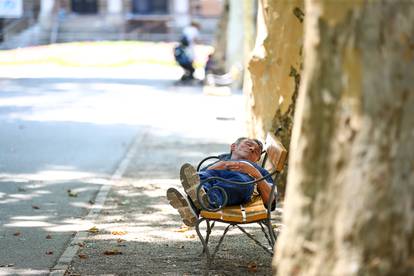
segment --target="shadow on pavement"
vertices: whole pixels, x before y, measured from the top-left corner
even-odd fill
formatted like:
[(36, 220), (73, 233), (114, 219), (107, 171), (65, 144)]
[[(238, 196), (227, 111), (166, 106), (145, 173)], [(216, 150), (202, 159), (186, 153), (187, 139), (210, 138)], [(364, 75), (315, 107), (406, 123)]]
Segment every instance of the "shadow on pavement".
[[(178, 179), (148, 180), (122, 179), (112, 190), (106, 203), (106, 208), (101, 214), (95, 226), (99, 232), (89, 234), (88, 238), (82, 242), (81, 248), (74, 258), (68, 275), (200, 275), (205, 272), (205, 258), (201, 255), (202, 247), (194, 229), (183, 227), (178, 213), (168, 203), (165, 196), (166, 189), (171, 186), (179, 188)], [(271, 256), (257, 246), (243, 234), (234, 228), (226, 238), (210, 270), (210, 275), (271, 275)], [(211, 245), (215, 246), (224, 228), (216, 225), (216, 232), (212, 237)], [(249, 229), (258, 239), (262, 239), (262, 234), (258, 227), (253, 226)]]
[[(203, 157), (227, 151), (229, 145), (199, 140), (192, 140), (177, 136), (154, 136), (150, 133), (142, 141), (143, 147), (133, 158), (123, 178), (114, 185), (105, 204), (105, 208), (101, 213), (96, 222), (97, 233), (92, 233), (83, 241), (79, 250), (73, 260), (67, 275), (202, 275), (205, 271), (205, 258), (201, 256), (202, 246), (194, 229), (182, 227), (182, 223), (177, 211), (169, 205), (165, 195), (169, 187), (182, 188), (179, 179), (179, 167), (186, 162), (196, 165)], [(229, 232), (210, 270), (210, 275), (271, 275), (271, 256), (235, 228)], [(217, 232), (212, 235), (211, 245), (215, 246), (224, 227), (219, 225), (215, 227)], [(247, 228), (259, 239), (265, 239), (258, 226), (252, 225)]]

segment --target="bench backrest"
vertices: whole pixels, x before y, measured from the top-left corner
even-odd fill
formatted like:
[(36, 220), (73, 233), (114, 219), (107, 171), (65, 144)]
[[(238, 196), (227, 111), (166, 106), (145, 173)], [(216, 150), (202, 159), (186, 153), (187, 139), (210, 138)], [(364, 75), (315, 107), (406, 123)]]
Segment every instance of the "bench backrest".
[(267, 162), (271, 163), (272, 168), (279, 172), (283, 170), (287, 156), (287, 151), (286, 149), (280, 141), (274, 134), (270, 133), (269, 132), (266, 139), (265, 146), (266, 154), (263, 161), (263, 167), (268, 167), (266, 163)]

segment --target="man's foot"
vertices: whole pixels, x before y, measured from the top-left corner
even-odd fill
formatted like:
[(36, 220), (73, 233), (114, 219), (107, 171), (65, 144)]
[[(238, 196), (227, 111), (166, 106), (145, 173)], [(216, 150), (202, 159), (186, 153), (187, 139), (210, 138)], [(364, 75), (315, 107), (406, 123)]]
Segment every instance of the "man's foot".
[(185, 82), (186, 81), (191, 81), (195, 78), (191, 75), (184, 74), (181, 78), (180, 80)]
[(194, 226), (197, 220), (197, 216), (187, 200), (186, 199), (177, 189), (173, 188), (169, 188), (167, 191), (167, 198), (169, 201), (170, 205), (171, 205), (176, 209), (177, 209), (184, 223), (188, 226)]
[[(191, 165), (187, 163), (181, 167), (180, 172), (180, 177), (182, 185), (184, 189), (187, 194), (191, 199), (194, 205), (198, 210), (202, 209), (201, 205), (197, 197), (197, 187), (198, 187), (200, 183), (200, 179), (195, 168)], [(203, 188), (201, 188), (200, 191), (200, 199), (204, 201), (203, 202), (206, 207), (208, 207), (209, 203), (208, 202), (207, 195)]]

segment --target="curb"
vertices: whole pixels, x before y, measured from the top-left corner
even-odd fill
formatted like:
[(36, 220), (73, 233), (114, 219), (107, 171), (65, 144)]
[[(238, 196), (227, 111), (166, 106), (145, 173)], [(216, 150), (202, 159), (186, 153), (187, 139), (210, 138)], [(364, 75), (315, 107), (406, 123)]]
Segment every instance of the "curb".
[[(126, 170), (140, 143), (138, 143), (142, 140), (135, 137), (133, 142), (129, 148), (125, 156), (119, 165), (117, 169), (113, 175), (112, 175), (108, 184), (103, 184), (99, 190), (97, 195), (95, 199), (95, 204), (90, 210), (88, 215), (84, 218), (90, 220), (94, 220), (100, 213), (103, 207), (109, 192), (114, 182), (121, 179)], [(80, 248), (79, 243), (80, 243), (89, 236), (87, 231), (78, 232), (71, 241), (59, 259), (54, 267), (50, 269), (49, 276), (64, 276), (73, 258), (76, 254)]]

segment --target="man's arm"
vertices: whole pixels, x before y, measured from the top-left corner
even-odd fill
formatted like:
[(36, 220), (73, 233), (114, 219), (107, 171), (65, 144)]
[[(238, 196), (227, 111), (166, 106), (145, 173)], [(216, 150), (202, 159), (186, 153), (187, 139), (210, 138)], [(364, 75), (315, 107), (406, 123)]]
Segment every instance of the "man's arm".
[(271, 195), (271, 185), (266, 181), (264, 180), (257, 183), (257, 187), (263, 201), (266, 207), (269, 208), (268, 203), (269, 199)]
[[(208, 169), (221, 170), (228, 170), (237, 171), (248, 174), (255, 179), (258, 179), (263, 177), (259, 170), (258, 170), (253, 166), (247, 162), (239, 161), (220, 161), (208, 168)], [(262, 180), (257, 183), (257, 188), (261, 196), (261, 197), (267, 207), (268, 200), (271, 194), (271, 184), (266, 181), (267, 180)]]

